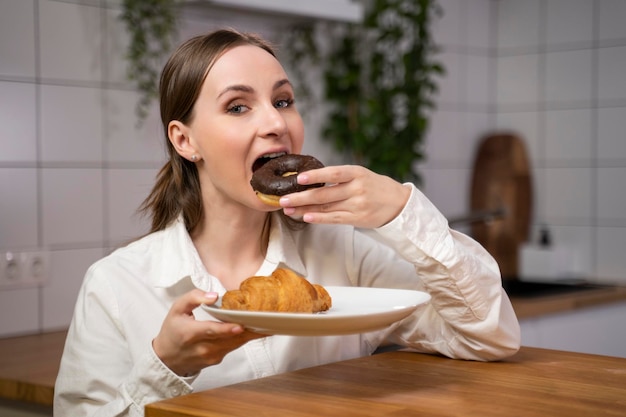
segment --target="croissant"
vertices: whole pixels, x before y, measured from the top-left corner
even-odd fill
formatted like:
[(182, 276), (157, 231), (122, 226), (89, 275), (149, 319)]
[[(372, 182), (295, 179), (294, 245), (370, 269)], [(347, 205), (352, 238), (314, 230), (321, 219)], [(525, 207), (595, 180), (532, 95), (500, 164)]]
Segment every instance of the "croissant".
[(270, 276), (255, 276), (248, 278), (242, 282), (239, 289), (227, 291), (222, 298), (222, 308), (234, 310), (268, 311), (273, 312), (293, 312), (314, 313), (328, 310), (332, 305), (332, 300), (325, 288), (320, 285), (312, 284), (302, 277), (290, 270), (278, 267)]

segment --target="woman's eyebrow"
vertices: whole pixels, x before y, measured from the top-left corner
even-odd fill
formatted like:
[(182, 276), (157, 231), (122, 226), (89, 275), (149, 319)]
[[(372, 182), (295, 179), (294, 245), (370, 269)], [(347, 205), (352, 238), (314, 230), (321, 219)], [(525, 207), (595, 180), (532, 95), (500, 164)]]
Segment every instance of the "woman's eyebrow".
[[(230, 91), (235, 91), (249, 93), (253, 93), (254, 89), (250, 86), (241, 84), (237, 84), (228, 86), (221, 91), (218, 95), (218, 98)], [(288, 79), (281, 79), (274, 84), (273, 89), (274, 90), (278, 89), (286, 84), (292, 85)]]
[(273, 89), (275, 90), (286, 84), (292, 85), (291, 84), (289, 80), (285, 78), (285, 79), (280, 80), (275, 83)]
[(236, 91), (248, 93), (253, 93), (254, 91), (255, 90), (251, 87), (246, 85), (236, 84), (238, 85), (234, 85), (228, 86), (224, 89), (218, 94), (218, 98), (230, 91)]

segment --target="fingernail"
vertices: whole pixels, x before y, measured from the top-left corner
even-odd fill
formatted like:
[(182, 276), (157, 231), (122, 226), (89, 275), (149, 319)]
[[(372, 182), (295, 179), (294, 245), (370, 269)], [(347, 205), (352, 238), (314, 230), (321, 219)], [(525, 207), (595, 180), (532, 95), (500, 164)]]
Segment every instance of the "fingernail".
[(218, 298), (218, 294), (215, 292), (206, 292), (204, 295), (206, 296), (204, 297), (210, 300), (214, 300)]
[(310, 214), (304, 214), (302, 220), (305, 222), (312, 222), (314, 218), (314, 216)]
[(289, 206), (290, 202), (289, 198), (287, 197), (281, 197), (279, 201), (279, 204), (284, 207), (287, 206)]
[(296, 209), (292, 207), (285, 207), (283, 210), (285, 215), (291, 215), (295, 213)]
[(308, 183), (309, 179), (308, 175), (303, 173), (298, 175), (297, 180), (298, 184), (302, 184), (303, 185)]

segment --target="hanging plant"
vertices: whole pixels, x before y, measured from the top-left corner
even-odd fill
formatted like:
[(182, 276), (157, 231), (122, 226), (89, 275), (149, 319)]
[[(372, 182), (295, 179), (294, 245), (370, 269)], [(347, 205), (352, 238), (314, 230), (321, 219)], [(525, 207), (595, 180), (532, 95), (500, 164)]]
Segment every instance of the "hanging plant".
[[(353, 163), (360, 164), (401, 181), (420, 183), (421, 179), (413, 165), (424, 158), (423, 144), (428, 128), (428, 113), (435, 108), (434, 97), (438, 91), (435, 77), (445, 74), (443, 66), (432, 57), (437, 51), (430, 34), (432, 20), (443, 13), (435, 0), (372, 0), (365, 3), (365, 18), (362, 24), (340, 23), (302, 28), (292, 32), (286, 44), (291, 65), (296, 68), (303, 63), (310, 66), (311, 60), (304, 60), (297, 54), (312, 54), (324, 71), (325, 93), (324, 98), (330, 109), (322, 130), (323, 137), (332, 142), (336, 149), (350, 155)], [(318, 40), (312, 48), (310, 40)]]
[(147, 115), (151, 103), (158, 95), (158, 84), (160, 69), (166, 56), (170, 53), (173, 41), (176, 34), (176, 25), (178, 18), (178, 0), (123, 0), (120, 19), (124, 22), (130, 38), (126, 56), (128, 63), (128, 77), (134, 84), (141, 95), (136, 107), (136, 112), (140, 122), (144, 120)]

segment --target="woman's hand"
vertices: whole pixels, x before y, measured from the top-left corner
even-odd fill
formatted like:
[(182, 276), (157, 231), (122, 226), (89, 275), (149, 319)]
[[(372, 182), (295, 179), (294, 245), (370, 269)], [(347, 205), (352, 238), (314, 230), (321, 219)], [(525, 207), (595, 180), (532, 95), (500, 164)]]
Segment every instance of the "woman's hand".
[(316, 188), (297, 193), (290, 194), (281, 198), (280, 203), (284, 210), (285, 214), (309, 223), (334, 223), (349, 224), (356, 227), (371, 228), (379, 227), (389, 222), (398, 215), (407, 202), (411, 192), (409, 188), (386, 176), (377, 174), (361, 166), (332, 166), (304, 172), (299, 174), (297, 179), (299, 184), (308, 184), (321, 183), (332, 184), (321, 188)]
[(264, 337), (263, 335), (245, 331), (241, 325), (230, 323), (224, 323), (213, 321), (197, 321), (193, 315), (192, 311), (202, 304), (213, 304), (217, 299), (217, 293), (206, 293), (200, 290), (192, 290), (181, 297), (174, 302), (163, 323), (159, 333), (153, 341), (153, 348), (156, 354), (166, 366), (178, 375), (182, 376), (195, 374), (205, 367), (220, 363), (227, 354), (251, 340)]

